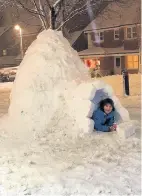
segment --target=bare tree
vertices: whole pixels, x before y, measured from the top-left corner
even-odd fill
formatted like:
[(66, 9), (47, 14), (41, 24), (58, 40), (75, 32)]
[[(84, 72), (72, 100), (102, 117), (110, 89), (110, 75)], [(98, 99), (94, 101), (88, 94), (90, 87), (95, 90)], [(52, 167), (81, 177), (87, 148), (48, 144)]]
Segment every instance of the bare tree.
[[(74, 21), (78, 18), (80, 17), (80, 19), (83, 13), (85, 16), (87, 11), (88, 13), (91, 8), (93, 13), (95, 13), (93, 17), (100, 13), (108, 4), (114, 2), (119, 3), (123, 5), (128, 1), (126, 0), (76, 0), (0, 0), (0, 8), (3, 9), (8, 5), (13, 6), (18, 6), (18, 9), (23, 9), (35, 16), (39, 18), (44, 29), (48, 29), (49, 27), (53, 29), (61, 29), (64, 27), (68, 26), (71, 20)], [(80, 24), (75, 24), (75, 26), (76, 26)]]

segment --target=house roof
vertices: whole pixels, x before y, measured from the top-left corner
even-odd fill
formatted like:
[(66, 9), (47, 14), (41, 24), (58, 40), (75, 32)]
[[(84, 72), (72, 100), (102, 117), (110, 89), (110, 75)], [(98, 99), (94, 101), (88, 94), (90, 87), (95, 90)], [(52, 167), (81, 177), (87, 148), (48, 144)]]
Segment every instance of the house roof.
[(78, 53), (80, 57), (91, 57), (91, 56), (95, 57), (102, 56), (102, 57), (107, 56), (114, 56), (119, 55), (124, 56), (130, 54), (137, 54), (139, 53), (139, 49), (135, 50), (124, 50), (124, 47), (112, 48), (108, 48), (96, 47), (92, 47), (94, 48), (90, 48), (85, 50)]
[(124, 5), (114, 2), (108, 5), (99, 16), (88, 25), (85, 29), (85, 31), (97, 30), (102, 29), (107, 29), (107, 28), (120, 26), (134, 24), (140, 24), (141, 22), (141, 8), (140, 10), (141, 1), (139, 0), (130, 0), (125, 2), (127, 3)]

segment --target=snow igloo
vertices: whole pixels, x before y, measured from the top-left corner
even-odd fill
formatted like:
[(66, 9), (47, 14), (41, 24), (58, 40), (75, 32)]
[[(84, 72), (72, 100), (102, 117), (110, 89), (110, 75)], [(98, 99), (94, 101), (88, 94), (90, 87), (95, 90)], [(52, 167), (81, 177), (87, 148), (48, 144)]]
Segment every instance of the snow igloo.
[[(63, 36), (61, 32), (51, 30), (47, 30), (39, 34), (37, 38), (28, 49), (23, 60), (20, 65), (16, 77), (11, 94), (10, 100), (9, 115), (13, 122), (19, 122), (14, 125), (19, 126), (18, 131), (22, 127), (29, 131), (34, 130), (34, 131), (48, 128), (51, 121), (54, 117), (58, 110), (66, 111), (66, 115), (70, 116), (74, 120), (77, 127), (84, 133), (89, 133), (94, 131), (94, 123), (91, 119), (94, 110), (98, 107), (98, 103), (103, 99), (107, 97), (112, 98), (115, 104), (116, 112), (116, 119), (118, 124), (130, 121), (129, 114), (127, 110), (121, 105), (117, 97), (115, 96), (111, 87), (103, 82), (98, 80), (92, 82), (88, 75), (88, 71), (79, 57), (76, 51), (74, 51), (67, 40)], [(67, 124), (69, 122), (63, 122)]]
[[(127, 137), (133, 134), (134, 132), (134, 126), (132, 125), (128, 111), (122, 106), (119, 100), (115, 95), (112, 88), (101, 80), (97, 80), (97, 81), (85, 83), (80, 84), (76, 89), (72, 91), (72, 96), (70, 95), (69, 94), (70, 98), (68, 102), (68, 107), (70, 108), (70, 112), (74, 118), (75, 118), (80, 129), (82, 129), (84, 133), (90, 133), (94, 131), (94, 122), (92, 118), (93, 113), (99, 106), (100, 101), (106, 98), (110, 98), (114, 101), (115, 109), (115, 117), (116, 121), (119, 126), (119, 133), (124, 134), (123, 137)], [(125, 130), (123, 129), (127, 126), (125, 125), (128, 124), (127, 127), (131, 127), (129, 129)]]

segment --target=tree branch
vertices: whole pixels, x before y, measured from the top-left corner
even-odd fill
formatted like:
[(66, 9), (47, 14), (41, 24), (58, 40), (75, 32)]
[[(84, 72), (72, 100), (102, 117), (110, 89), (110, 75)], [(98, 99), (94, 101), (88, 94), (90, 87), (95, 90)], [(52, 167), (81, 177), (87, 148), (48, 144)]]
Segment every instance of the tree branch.
[(50, 10), (52, 9), (52, 7), (49, 2), (49, 0), (46, 0), (46, 2)]
[(39, 13), (36, 11), (32, 9), (27, 8), (23, 3), (22, 4), (20, 0), (16, 0), (17, 3), (24, 9), (32, 14), (35, 14), (40, 15), (44, 17), (44, 15), (43, 15), (40, 13)]
[[(83, 12), (87, 10), (85, 9), (89, 9), (87, 7), (85, 8), (82, 10), (81, 10), (78, 12), (79, 9), (83, 9), (81, 8), (80, 8), (74, 11), (75, 13), (71, 16), (69, 15), (65, 21), (56, 29), (59, 30), (69, 21), (69, 20), (73, 18), (77, 15), (82, 13)], [(89, 6), (91, 7), (96, 5), (97, 3), (97, 2), (91, 5)], [(84, 7), (83, 5), (82, 7)]]
[[(47, 29), (46, 24), (44, 20), (45, 15), (43, 15), (43, 11), (41, 15), (41, 11), (37, 4), (35, 0), (33, 0), (33, 3), (37, 11), (38, 14), (39, 12), (39, 17), (41, 21), (44, 28)], [(41, 6), (40, 0), (39, 1), (39, 6)]]
[(54, 8), (60, 4), (63, 0), (58, 0), (53, 4), (52, 8), (53, 6)]

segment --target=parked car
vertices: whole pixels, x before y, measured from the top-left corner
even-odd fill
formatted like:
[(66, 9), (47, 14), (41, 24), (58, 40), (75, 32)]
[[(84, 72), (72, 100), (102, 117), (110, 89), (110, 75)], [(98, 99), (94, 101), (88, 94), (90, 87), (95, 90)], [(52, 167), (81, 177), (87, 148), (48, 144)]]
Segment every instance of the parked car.
[(16, 75), (9, 75), (9, 82), (14, 82)]
[(5, 82), (13, 82), (15, 79), (15, 75), (0, 75), (0, 82), (4, 83)]
[(3, 75), (1, 79), (2, 82), (9, 82), (9, 76), (5, 75)]

